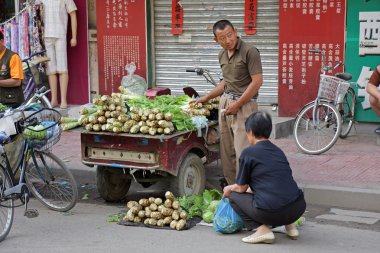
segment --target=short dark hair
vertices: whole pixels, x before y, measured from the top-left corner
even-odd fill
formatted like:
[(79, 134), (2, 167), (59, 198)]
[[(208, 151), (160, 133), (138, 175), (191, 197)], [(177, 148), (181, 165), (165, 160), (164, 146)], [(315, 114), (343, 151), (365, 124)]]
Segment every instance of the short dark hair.
[(233, 30), (234, 28), (234, 27), (230, 21), (226, 20), (220, 20), (216, 22), (213, 26), (213, 33), (215, 37), (216, 35), (216, 30), (224, 30), (226, 26), (230, 26)]
[(264, 138), (268, 139), (270, 136), (272, 129), (272, 120), (270, 114), (265, 111), (258, 111), (253, 113), (252, 113), (248, 118), (245, 123), (245, 129), (247, 133), (251, 131), (256, 138)]
[(3, 40), (4, 38), (4, 36), (2, 32), (0, 30), (0, 40)]

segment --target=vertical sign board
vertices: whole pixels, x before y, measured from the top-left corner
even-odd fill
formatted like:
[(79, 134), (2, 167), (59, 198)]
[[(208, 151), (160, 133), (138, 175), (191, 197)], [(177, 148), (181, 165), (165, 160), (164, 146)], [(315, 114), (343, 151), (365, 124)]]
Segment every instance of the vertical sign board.
[(365, 89), (367, 82), (375, 67), (380, 64), (380, 6), (379, 1), (367, 1), (347, 0), (347, 29), (346, 56), (346, 71), (353, 76), (352, 81), (359, 83), (355, 88), (358, 102), (355, 107), (355, 120), (362, 122), (379, 122), (380, 118), (374, 112), (371, 108), (369, 102), (369, 96)]
[[(319, 75), (322, 62), (320, 55), (309, 53), (308, 50), (316, 48), (325, 51), (327, 62), (332, 65), (344, 60), (345, 13), (346, 5), (345, 0), (280, 0), (279, 31), (279, 116), (295, 116), (303, 105), (315, 99), (318, 91)], [(334, 72), (340, 72), (344, 69), (340, 67)]]
[(256, 27), (257, 7), (257, 0), (245, 0), (245, 5), (244, 24), (244, 28), (245, 34), (250, 35), (252, 35), (256, 33)]
[(71, 24), (68, 25), (67, 46), (68, 67), (69, 79), (69, 83), (67, 96), (67, 100), (69, 104), (84, 104), (89, 102), (89, 92), (88, 49), (87, 24), (87, 1), (81, 0), (74, 0), (77, 7), (77, 24), (78, 28), (77, 33), (77, 46), (73, 47), (70, 46), (71, 32)]
[(125, 65), (129, 63), (134, 62), (136, 66), (135, 74), (139, 75), (146, 79), (147, 66), (146, 55), (146, 0), (97, 0), (96, 4), (97, 14), (98, 48), (99, 84), (99, 93), (103, 95), (108, 95), (116, 91), (121, 84), (122, 77), (127, 75)]
[(182, 4), (180, 0), (172, 0), (172, 34), (174, 35), (178, 35), (182, 34), (183, 30), (183, 8)]

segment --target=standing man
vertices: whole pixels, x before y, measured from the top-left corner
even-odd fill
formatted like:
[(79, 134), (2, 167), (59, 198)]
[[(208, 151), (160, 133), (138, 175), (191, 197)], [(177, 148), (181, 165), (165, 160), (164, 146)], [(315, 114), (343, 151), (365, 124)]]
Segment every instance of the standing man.
[(259, 89), (263, 83), (261, 59), (259, 50), (254, 46), (241, 40), (237, 35), (237, 29), (227, 20), (220, 20), (213, 25), (214, 40), (223, 48), (219, 53), (219, 61), (222, 71), (224, 79), (208, 94), (197, 100), (202, 103), (221, 95), (219, 107), (219, 124), (221, 139), (220, 146), (221, 158), (224, 176), (229, 184), (234, 184), (239, 168), (239, 158), (242, 151), (249, 146), (249, 142), (246, 136), (244, 127), (246, 119), (254, 112), (258, 110), (257, 99)]
[(21, 86), (21, 81), (24, 77), (23, 75), (21, 59), (17, 54), (10, 50), (5, 47), (4, 42), (4, 35), (0, 30), (0, 103), (9, 106), (14, 107), (18, 106), (24, 102), (23, 90)]
[[(373, 72), (366, 87), (366, 91), (369, 93), (370, 97), (370, 104), (374, 112), (379, 116), (380, 116), (380, 91), (378, 88), (380, 84), (380, 65), (378, 65)], [(380, 134), (380, 127), (374, 130), (376, 134)]]
[(51, 105), (54, 107), (58, 106), (58, 81), (57, 74), (59, 78), (61, 101), (60, 108), (65, 109), (67, 108), (67, 93), (69, 77), (68, 75), (67, 58), (67, 45), (66, 40), (68, 21), (68, 16), (70, 16), (72, 37), (70, 41), (71, 48), (77, 46), (77, 19), (76, 12), (77, 8), (73, 0), (39, 0), (42, 2), (44, 9), (44, 30), (45, 44), (48, 56), (50, 60), (47, 64), (47, 71), (51, 92)]

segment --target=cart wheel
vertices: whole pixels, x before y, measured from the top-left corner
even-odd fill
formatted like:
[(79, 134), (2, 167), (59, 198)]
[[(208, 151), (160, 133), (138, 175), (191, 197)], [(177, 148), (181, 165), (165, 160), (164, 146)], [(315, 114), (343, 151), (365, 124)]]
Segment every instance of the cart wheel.
[(188, 195), (192, 195), (201, 193), (204, 191), (206, 178), (205, 177), (205, 170), (202, 162), (200, 158), (196, 155), (190, 152), (183, 160), (179, 169), (178, 175), (172, 179), (172, 183), (171, 187), (173, 192), (176, 196)]
[(109, 167), (101, 166), (97, 166), (97, 172), (96, 179), (98, 192), (103, 199), (109, 202), (115, 202), (120, 201), (124, 198), (128, 191), (131, 185), (131, 180), (126, 178), (122, 177), (117, 169), (110, 169)]

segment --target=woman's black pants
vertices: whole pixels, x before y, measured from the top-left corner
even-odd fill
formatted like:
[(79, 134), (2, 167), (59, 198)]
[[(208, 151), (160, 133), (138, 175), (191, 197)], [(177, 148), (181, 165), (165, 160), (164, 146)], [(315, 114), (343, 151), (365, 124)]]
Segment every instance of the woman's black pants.
[(250, 230), (254, 229), (264, 224), (270, 226), (278, 226), (291, 224), (295, 221), (302, 216), (306, 209), (306, 203), (303, 194), (296, 200), (292, 203), (284, 207), (277, 210), (268, 210), (257, 208), (256, 209), (252, 194), (248, 193), (242, 193), (232, 192), (230, 198), (230, 203), (233, 208), (240, 216), (243, 220), (247, 229)]

